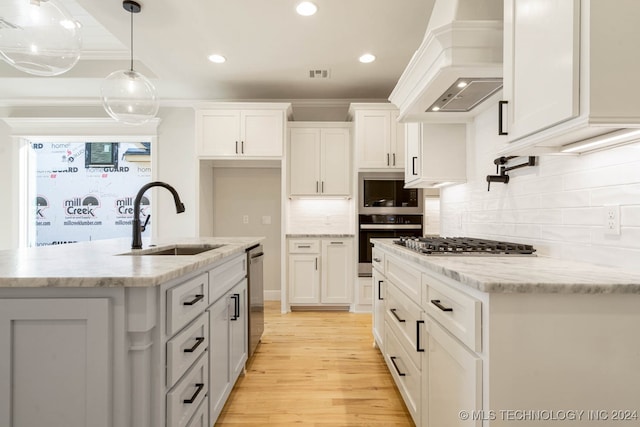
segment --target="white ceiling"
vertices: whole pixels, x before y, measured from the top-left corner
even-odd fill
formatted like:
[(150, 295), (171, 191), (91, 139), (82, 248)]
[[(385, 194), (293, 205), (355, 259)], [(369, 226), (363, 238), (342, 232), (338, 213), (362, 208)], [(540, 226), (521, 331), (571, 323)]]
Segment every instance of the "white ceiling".
[[(142, 12), (134, 16), (134, 44), (135, 68), (153, 81), (163, 102), (190, 100), (386, 99), (423, 38), (434, 0), (315, 0), (319, 10), (313, 17), (302, 17), (295, 13), (296, 0), (141, 0)], [(48, 100), (74, 100), (80, 102), (98, 102), (101, 80), (114, 70), (128, 68), (130, 16), (122, 7), (121, 0), (60, 0), (83, 25), (83, 54), (79, 63), (70, 71), (60, 76), (44, 78), (24, 74), (0, 60), (0, 101), (6, 104)], [(310, 69), (329, 69), (331, 78), (322, 80), (308, 78)], [(206, 59), (210, 53), (220, 53), (227, 58), (226, 64), (213, 64)], [(356, 59), (365, 52), (376, 54), (377, 60), (370, 64), (362, 64)]]

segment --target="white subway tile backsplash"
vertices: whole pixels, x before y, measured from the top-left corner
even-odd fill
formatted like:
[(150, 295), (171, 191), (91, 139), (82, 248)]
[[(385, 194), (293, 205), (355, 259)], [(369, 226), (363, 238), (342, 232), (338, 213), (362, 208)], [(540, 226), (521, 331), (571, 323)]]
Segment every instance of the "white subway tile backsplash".
[[(505, 140), (495, 134), (495, 111), (489, 109), (478, 116), (470, 127), (468, 146), (468, 183), (441, 189), (440, 226), (443, 236), (465, 235), (473, 237), (512, 240), (535, 245), (539, 256), (549, 256), (614, 266), (640, 272), (640, 168), (640, 143), (633, 144), (579, 156), (543, 156), (538, 158), (538, 166), (511, 172), (510, 184), (492, 184), (490, 193), (486, 191), (486, 175), (495, 173), (493, 161)], [(606, 237), (604, 225), (604, 205), (620, 205), (621, 219), (621, 235)]]

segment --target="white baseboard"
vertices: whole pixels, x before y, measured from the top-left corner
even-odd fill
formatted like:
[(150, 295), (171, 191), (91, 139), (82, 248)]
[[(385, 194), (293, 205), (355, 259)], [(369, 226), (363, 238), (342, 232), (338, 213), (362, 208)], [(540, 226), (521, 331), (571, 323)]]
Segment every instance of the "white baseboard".
[(281, 299), (281, 291), (279, 290), (264, 290), (264, 300), (267, 301), (280, 301)]

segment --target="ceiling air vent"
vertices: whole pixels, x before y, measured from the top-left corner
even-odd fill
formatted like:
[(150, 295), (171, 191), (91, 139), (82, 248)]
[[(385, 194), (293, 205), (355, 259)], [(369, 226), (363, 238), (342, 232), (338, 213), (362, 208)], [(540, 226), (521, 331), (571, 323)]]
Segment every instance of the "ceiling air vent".
[(309, 78), (314, 79), (326, 79), (330, 78), (330, 70), (326, 69), (311, 69), (313, 70), (309, 70)]

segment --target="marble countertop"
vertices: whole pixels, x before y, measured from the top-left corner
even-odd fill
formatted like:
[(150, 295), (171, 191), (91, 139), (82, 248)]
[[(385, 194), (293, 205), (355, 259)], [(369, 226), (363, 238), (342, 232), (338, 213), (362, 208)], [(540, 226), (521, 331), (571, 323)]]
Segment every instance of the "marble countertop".
[(439, 273), (460, 283), (484, 292), (495, 293), (625, 293), (640, 294), (640, 273), (626, 272), (616, 268), (538, 256), (457, 256), (453, 255), (429, 256), (422, 255), (393, 243), (391, 239), (370, 239), (374, 245), (391, 253), (396, 254), (429, 270)]
[[(156, 286), (206, 266), (228, 256), (244, 252), (248, 248), (263, 241), (264, 237), (205, 237), (202, 238), (143, 239), (143, 249), (131, 251), (131, 238), (115, 239), (60, 245), (0, 251), (0, 287), (141, 287)], [(187, 245), (210, 244), (224, 244), (220, 248), (193, 255), (170, 256), (144, 256), (136, 255), (154, 249), (168, 248), (176, 244)]]

